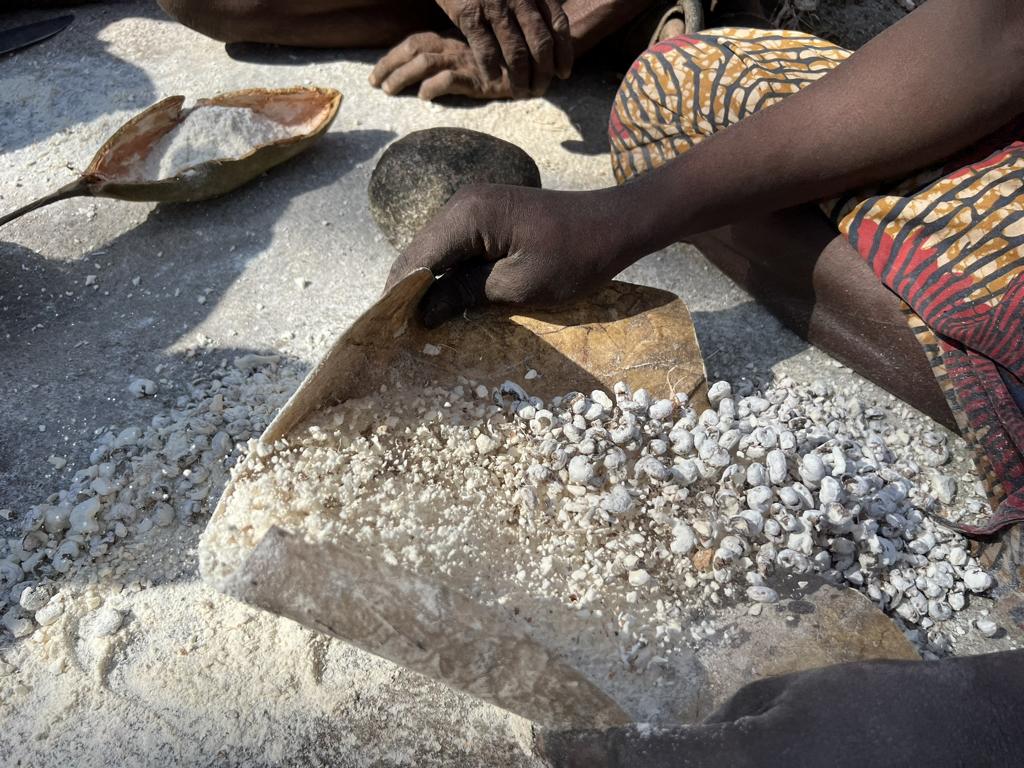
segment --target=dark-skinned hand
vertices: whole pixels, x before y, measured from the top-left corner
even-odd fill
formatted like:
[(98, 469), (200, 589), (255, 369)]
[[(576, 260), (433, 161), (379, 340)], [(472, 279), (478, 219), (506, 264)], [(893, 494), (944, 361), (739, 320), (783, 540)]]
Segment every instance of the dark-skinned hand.
[(934, 662), (870, 662), (845, 664), (759, 681), (747, 685), (702, 724), (665, 729), (627, 727), (596, 731), (549, 731), (538, 734), (538, 750), (557, 768), (604, 768), (642, 766), (646, 768), (908, 768), (950, 768), (1021, 765), (1024, 761), (1024, 729), (1020, 726), (1024, 705), (1024, 650), (950, 659)]
[(437, 3), (464, 36), (484, 76), (490, 80), (498, 80), (502, 69), (506, 70), (515, 96), (540, 95), (545, 91), (553, 76), (568, 78), (572, 63), (572, 45), (568, 20), (559, 0), (437, 0)]
[(468, 44), (454, 37), (447, 37), (431, 32), (413, 34), (385, 55), (374, 68), (370, 77), (371, 85), (380, 88), (392, 96), (417, 85), (419, 98), (429, 101), (445, 96), (455, 95), (481, 99), (513, 98), (513, 90), (506, 71), (500, 70), (497, 79), (484, 76)]
[(432, 328), (469, 308), (488, 302), (550, 307), (562, 304), (600, 287), (642, 253), (643, 244), (615, 214), (622, 193), (618, 188), (593, 192), (566, 192), (505, 185), (471, 185), (458, 190), (438, 215), (420, 230), (403, 254), (394, 262), (388, 280), (388, 287), (416, 268), (427, 267), (438, 277), (421, 304), (423, 322)]
[(431, 33), (415, 33), (393, 49), (378, 63), (370, 77), (371, 84), (393, 95), (421, 81), (420, 97), (425, 99), (450, 94), (484, 98), (520, 98), (543, 95), (554, 76), (566, 79), (571, 71), (573, 53), (568, 20), (558, 0), (437, 0), (439, 4), (464, 37), (464, 41)]

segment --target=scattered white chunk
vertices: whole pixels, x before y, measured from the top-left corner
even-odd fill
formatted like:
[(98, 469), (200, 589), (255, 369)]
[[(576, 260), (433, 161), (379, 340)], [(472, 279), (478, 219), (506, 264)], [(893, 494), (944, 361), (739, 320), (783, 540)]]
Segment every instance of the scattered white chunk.
[(129, 384), (128, 390), (131, 395), (138, 398), (155, 395), (158, 390), (158, 385), (152, 380), (144, 378), (133, 378)]
[(60, 617), (63, 613), (64, 609), (63, 603), (56, 599), (51, 599), (49, 602), (35, 613), (35, 620), (41, 626), (48, 626), (54, 624)]
[(993, 577), (988, 573), (981, 570), (975, 570), (966, 572), (963, 578), (965, 586), (973, 592), (979, 593), (987, 591), (993, 585)]
[(94, 638), (108, 637), (114, 634), (121, 628), (124, 616), (121, 611), (109, 606), (104, 606), (95, 612), (87, 623), (89, 637)]
[(779, 595), (775, 590), (765, 586), (755, 586), (747, 587), (746, 593), (748, 598), (752, 601), (757, 603), (768, 604), (776, 603), (779, 599)]
[(975, 625), (979, 632), (986, 638), (992, 638), (998, 633), (1000, 628), (996, 622), (988, 618), (980, 618), (976, 620)]
[(643, 569), (637, 569), (629, 572), (628, 575), (628, 581), (631, 586), (640, 587), (648, 584), (651, 578), (649, 572)]
[(31, 618), (25, 615), (19, 607), (12, 607), (0, 619), (0, 626), (2, 626), (15, 638), (20, 638), (25, 637), (34, 631), (34, 624)]

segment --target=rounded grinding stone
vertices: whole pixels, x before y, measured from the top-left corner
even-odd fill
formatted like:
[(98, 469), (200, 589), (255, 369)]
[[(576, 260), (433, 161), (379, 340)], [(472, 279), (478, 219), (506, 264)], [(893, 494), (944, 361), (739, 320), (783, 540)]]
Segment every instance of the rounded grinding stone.
[(493, 183), (540, 187), (541, 181), (538, 166), (525, 151), (515, 145), (481, 132), (460, 128), (442, 127), (416, 131), (391, 144), (382, 155), (371, 176), (368, 192), (371, 212), (378, 226), (396, 249), (403, 250), (420, 228), (436, 214), (459, 188), (466, 184)]

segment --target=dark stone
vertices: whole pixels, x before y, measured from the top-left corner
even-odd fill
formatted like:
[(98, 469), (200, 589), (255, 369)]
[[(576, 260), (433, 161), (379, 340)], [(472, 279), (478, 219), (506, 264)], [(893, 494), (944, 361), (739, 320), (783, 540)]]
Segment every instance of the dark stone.
[(445, 127), (416, 131), (391, 144), (382, 155), (371, 176), (368, 192), (371, 212), (378, 226), (396, 249), (403, 250), (422, 226), (434, 216), (462, 185), (476, 183), (497, 183), (541, 187), (539, 168), (531, 157), (516, 145), (483, 133), (466, 129)]

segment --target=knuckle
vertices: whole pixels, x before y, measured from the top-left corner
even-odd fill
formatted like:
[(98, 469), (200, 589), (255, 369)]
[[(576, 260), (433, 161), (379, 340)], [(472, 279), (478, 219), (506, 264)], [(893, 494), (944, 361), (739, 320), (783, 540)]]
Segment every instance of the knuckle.
[(552, 15), (551, 29), (560, 36), (569, 34), (570, 30), (570, 23), (568, 18), (560, 6), (557, 13)]
[(417, 40), (417, 35), (414, 35), (407, 38), (398, 46), (397, 50), (407, 57), (413, 56), (418, 50), (420, 46)]
[(496, 34), (508, 38), (513, 35), (513, 29), (511, 21), (505, 14), (490, 17), (490, 25)]
[(425, 99), (430, 100), (450, 93), (454, 81), (454, 77), (451, 71), (444, 71), (432, 77), (429, 81), (425, 83), (421, 91), (421, 97)]
[(508, 41), (508, 48), (506, 56), (510, 64), (513, 62), (522, 62), (528, 60), (531, 55), (529, 45), (524, 37), (518, 36)]
[(509, 51), (513, 56), (520, 56), (529, 55), (529, 49), (527, 39), (525, 35), (517, 30), (517, 34), (510, 33), (505, 36), (506, 43)]
[(464, 10), (457, 18), (456, 21), (458, 28), (467, 35), (479, 33), (483, 30), (483, 21), (481, 11), (477, 8)]
[(419, 70), (424, 70), (428, 71), (437, 67), (443, 58), (439, 54), (428, 52), (421, 52), (415, 58), (413, 62)]
[(532, 297), (533, 291), (529, 274), (525, 269), (506, 269), (499, 275), (494, 276), (493, 285), (488, 285), (488, 294), (493, 293), (494, 298), (506, 302), (516, 304), (527, 303)]
[(472, 183), (461, 186), (453, 198), (458, 209), (458, 218), (470, 223), (474, 226), (487, 227), (492, 218), (492, 212), (496, 209), (498, 201), (494, 193), (495, 186), (485, 183)]

